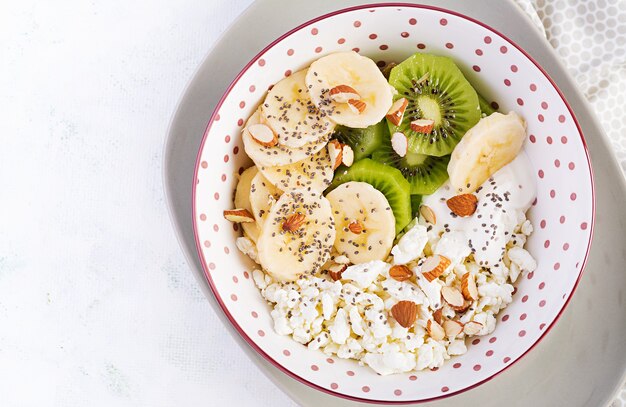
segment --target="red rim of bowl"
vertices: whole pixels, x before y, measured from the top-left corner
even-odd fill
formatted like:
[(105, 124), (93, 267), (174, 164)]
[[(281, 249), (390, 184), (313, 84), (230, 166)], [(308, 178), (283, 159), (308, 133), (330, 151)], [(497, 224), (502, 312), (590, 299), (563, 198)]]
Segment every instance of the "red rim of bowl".
[[(523, 48), (503, 34), (491, 27), (473, 18), (457, 12), (435, 6), (400, 3), (373, 3), (345, 8), (328, 13), (310, 20), (288, 31), (270, 43), (245, 65), (230, 84), (216, 106), (209, 120), (197, 155), (192, 186), (192, 221), (197, 252), (200, 257), (204, 274), (217, 301), (230, 322), (240, 335), (253, 349), (274, 366), (289, 376), (308, 386), (328, 394), (345, 399), (367, 403), (378, 403), (388, 405), (398, 405), (414, 403), (422, 403), (447, 398), (467, 391), (486, 383), (511, 367), (525, 356), (540, 343), (551, 330), (563, 314), (579, 284), (587, 263), (592, 242), (595, 223), (595, 189), (593, 171), (587, 145), (580, 125), (571, 107), (554, 81), (542, 67)], [(586, 157), (590, 175), (592, 196), (592, 213), (589, 240), (583, 261), (576, 281), (567, 299), (558, 314), (539, 338), (523, 353), (517, 358), (492, 375), (467, 387), (448, 393), (426, 399), (410, 400), (376, 400), (352, 396), (328, 389), (311, 382), (289, 370), (266, 353), (243, 330), (229, 312), (215, 286), (206, 262), (198, 234), (196, 219), (196, 195), (198, 171), (202, 152), (209, 132), (215, 119), (217, 113), (235, 85), (241, 77), (260, 57), (277, 44), (294, 33), (310, 25), (333, 16), (358, 10), (384, 7), (406, 7), (432, 10), (448, 14), (465, 19), (482, 27), (501, 37), (517, 49), (536, 66), (552, 85), (567, 108), (573, 119), (581, 139)]]

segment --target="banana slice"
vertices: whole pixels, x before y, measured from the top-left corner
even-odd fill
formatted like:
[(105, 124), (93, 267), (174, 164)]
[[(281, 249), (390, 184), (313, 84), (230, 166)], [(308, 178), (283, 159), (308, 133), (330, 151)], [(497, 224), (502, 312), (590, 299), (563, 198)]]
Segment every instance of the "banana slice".
[(324, 148), (316, 154), (301, 161), (289, 165), (270, 167), (260, 166), (259, 171), (274, 185), (281, 190), (285, 191), (304, 188), (314, 191), (320, 192), (326, 189), (330, 184), (334, 175), (333, 167), (333, 163), (327, 148)]
[(249, 195), (251, 208), (257, 224), (259, 228), (263, 228), (263, 224), (269, 213), (272, 207), (280, 197), (282, 195), (282, 191), (277, 188), (268, 181), (263, 174), (258, 172), (252, 180), (250, 186), (250, 191)]
[(248, 156), (254, 161), (256, 165), (274, 166), (285, 165), (300, 161), (320, 151), (326, 144), (330, 137), (330, 133), (326, 134), (314, 142), (308, 143), (301, 147), (291, 148), (278, 144), (274, 146), (265, 146), (254, 140), (247, 129), (254, 124), (268, 124), (261, 116), (259, 108), (250, 116), (242, 133), (242, 138), (245, 150)]
[(374, 260), (385, 260), (389, 254), (395, 237), (395, 218), (386, 197), (379, 191), (368, 183), (351, 181), (341, 185), (326, 195), (332, 206), (337, 236), (334, 245), (338, 252), (347, 256), (353, 264), (365, 263)]
[(304, 273), (314, 273), (330, 258), (330, 254), (335, 238), (335, 230), (331, 207), (329, 201), (320, 194), (301, 189), (285, 192), (272, 208), (264, 224), (257, 244), (259, 260), (264, 270), (277, 279), (283, 281), (293, 281), (300, 275)]
[[(241, 174), (236, 188), (234, 201), (235, 207), (245, 209), (254, 214), (253, 208), (251, 204), (251, 187), (252, 181), (258, 173), (258, 167), (254, 166), (247, 169)], [(240, 224), (247, 236), (256, 243), (257, 240), (260, 233), (260, 228), (256, 221), (253, 223), (242, 223)]]
[(338, 124), (354, 128), (364, 128), (379, 122), (384, 118), (392, 105), (393, 91), (376, 64), (371, 59), (362, 56), (353, 51), (334, 53), (323, 57), (312, 63), (306, 76), (306, 82), (312, 99), (318, 108)]
[(526, 124), (522, 117), (514, 112), (505, 115), (496, 112), (482, 119), (466, 133), (454, 150), (447, 168), (451, 184), (459, 194), (472, 193), (501, 168), (512, 161), (518, 154), (521, 149), (526, 136)]
[(268, 93), (265, 100), (261, 106), (261, 115), (278, 136), (278, 144), (292, 148), (302, 147), (309, 143), (314, 143), (328, 136), (334, 130), (334, 123), (324, 114), (317, 109), (311, 99), (305, 83), (306, 70), (301, 70), (279, 81)]

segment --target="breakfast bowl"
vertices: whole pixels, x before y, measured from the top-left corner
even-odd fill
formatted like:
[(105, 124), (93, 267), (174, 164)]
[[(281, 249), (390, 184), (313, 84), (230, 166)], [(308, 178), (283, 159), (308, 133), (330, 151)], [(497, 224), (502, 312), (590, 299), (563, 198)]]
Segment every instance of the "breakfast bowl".
[[(531, 57), (501, 34), (467, 17), (436, 8), (402, 4), (374, 4), (339, 11), (308, 22), (283, 35), (263, 50), (237, 75), (210, 118), (198, 155), (193, 183), (193, 220), (197, 248), (207, 279), (220, 306), (238, 332), (260, 354), (288, 375), (319, 390), (341, 397), (364, 402), (405, 403), (431, 400), (452, 395), (483, 383), (509, 367), (536, 345), (557, 320), (572, 296), (585, 265), (593, 229), (594, 205), (592, 172), (583, 137), (572, 112), (556, 86)], [(525, 246), (537, 261), (537, 268), (516, 281), (512, 303), (498, 314), (496, 330), (468, 341), (466, 354), (452, 357), (440, 368), (382, 376), (353, 360), (346, 360), (311, 349), (275, 332), (270, 307), (253, 281), (252, 272), (259, 267), (238, 251), (235, 242), (241, 234), (240, 226), (223, 219), (222, 212), (233, 207), (233, 191), (243, 170), (253, 165), (244, 150), (241, 134), (246, 122), (274, 84), (308, 66), (322, 56), (350, 49), (370, 58), (383, 68), (390, 61), (400, 62), (418, 51), (451, 57), (477, 91), (502, 112), (515, 111), (526, 120), (528, 136), (523, 148), (530, 164), (538, 195), (527, 215), (535, 227)]]

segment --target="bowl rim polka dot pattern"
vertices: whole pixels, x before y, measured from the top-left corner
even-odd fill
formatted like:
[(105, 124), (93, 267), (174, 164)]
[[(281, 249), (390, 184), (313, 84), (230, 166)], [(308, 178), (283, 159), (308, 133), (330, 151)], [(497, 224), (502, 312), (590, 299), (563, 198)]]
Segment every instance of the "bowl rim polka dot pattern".
[[(220, 307), (238, 332), (260, 355), (282, 371), (297, 380), (320, 391), (350, 400), (370, 403), (395, 404), (402, 404), (431, 401), (452, 396), (471, 389), (491, 379), (501, 373), (514, 364), (534, 348), (545, 336), (559, 319), (567, 306), (579, 283), (587, 261), (592, 239), (595, 222), (595, 189), (593, 183), (593, 173), (586, 144), (579, 124), (570, 106), (554, 82), (530, 55), (506, 36), (491, 27), (463, 14), (433, 6), (399, 3), (379, 3), (351, 7), (339, 10), (323, 15), (304, 23), (282, 35), (267, 46), (252, 59), (233, 80), (218, 103), (207, 125), (198, 154), (192, 185), (192, 206), (193, 223), (196, 246), (205, 275)], [(381, 7), (399, 7), (413, 9), (422, 9), (434, 11), (463, 19), (479, 26), (486, 30), (491, 32), (488, 44), (493, 41), (492, 36), (500, 38), (527, 58), (543, 74), (562, 100), (578, 131), (586, 157), (591, 181), (591, 215), (589, 221), (589, 231), (588, 243), (581, 267), (577, 266), (578, 274), (574, 284), (561, 309), (556, 316), (553, 321), (549, 322), (537, 340), (525, 351), (515, 359), (510, 358), (500, 370), (488, 377), (469, 386), (453, 391), (448, 391), (444, 394), (426, 399), (410, 400), (369, 399), (338, 392), (311, 382), (290, 371), (269, 355), (249, 336), (244, 332), (230, 312), (224, 300), (216, 288), (211, 274), (215, 266), (209, 270), (198, 231), (199, 225), (196, 220), (196, 193), (200, 158), (212, 124), (219, 119), (219, 110), (242, 75), (254, 65), (265, 66), (267, 61), (261, 57), (276, 45), (293, 34), (318, 22), (331, 17), (360, 10)], [(561, 123), (568, 119), (562, 113), (558, 119)], [(228, 154), (223, 161), (228, 163)]]

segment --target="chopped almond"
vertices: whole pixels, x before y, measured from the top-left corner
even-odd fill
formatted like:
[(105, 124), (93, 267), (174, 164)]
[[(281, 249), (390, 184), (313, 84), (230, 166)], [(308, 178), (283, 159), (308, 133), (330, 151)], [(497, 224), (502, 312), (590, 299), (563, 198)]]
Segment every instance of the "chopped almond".
[(391, 107), (386, 116), (387, 119), (392, 123), (397, 126), (401, 123), (405, 112), (408, 105), (408, 100), (405, 98), (400, 98), (393, 103)]
[(342, 273), (346, 270), (347, 266), (346, 264), (336, 264), (332, 266), (328, 269), (328, 271), (329, 275), (333, 281), (336, 281), (341, 280)]
[(452, 309), (458, 313), (464, 313), (468, 309), (471, 304), (472, 303), (468, 301), (464, 301), (463, 305), (458, 307), (455, 307), (451, 306)]
[(406, 136), (401, 132), (395, 132), (391, 138), (391, 145), (393, 150), (401, 157), (406, 157), (408, 150), (408, 140)]
[(457, 337), (462, 332), (464, 327), (463, 324), (457, 321), (453, 320), (447, 320), (443, 323), (443, 327), (447, 337), (450, 339), (453, 339)]
[(434, 339), (437, 340), (442, 340), (445, 336), (445, 332), (441, 325), (435, 321), (431, 320), (427, 320), (427, 331), (430, 336)]
[(428, 134), (433, 130), (434, 126), (434, 121), (430, 119), (419, 119), (411, 122), (410, 126), (411, 130), (412, 130), (419, 133)]
[(329, 141), (328, 146), (328, 150), (331, 160), (333, 163), (333, 171), (341, 165), (342, 161), (342, 153), (343, 147), (341, 143), (334, 139)]
[(341, 103), (347, 103), (351, 100), (360, 100), (360, 96), (358, 92), (353, 88), (347, 85), (340, 85), (333, 87), (330, 91), (330, 97), (334, 102)]
[(397, 281), (405, 281), (409, 279), (413, 276), (413, 273), (407, 266), (403, 265), (395, 265), (390, 268), (389, 273), (390, 277)]
[(442, 313), (443, 309), (442, 308), (438, 308), (433, 314), (433, 318), (437, 323), (441, 325), (443, 321), (443, 317)]
[(441, 289), (441, 294), (445, 301), (452, 307), (462, 307), (464, 304), (464, 299), (462, 293), (457, 289), (453, 287), (446, 286)]
[(475, 213), (478, 204), (478, 200), (476, 196), (472, 194), (461, 194), (463, 195), (458, 195), (451, 198), (446, 201), (447, 206), (452, 212), (458, 216), (465, 217), (470, 216)]
[(470, 301), (474, 301), (478, 299), (478, 291), (474, 276), (467, 272), (462, 277), (461, 285), (462, 291), (464, 298)]
[(249, 126), (247, 129), (251, 137), (259, 144), (266, 147), (272, 147), (278, 144), (278, 139), (276, 135), (269, 126), (265, 124), (259, 123)]
[(426, 221), (434, 225), (436, 224), (436, 216), (434, 212), (429, 206), (425, 205), (421, 205), (420, 208), (420, 213)]
[(231, 210), (224, 210), (223, 215), (226, 220), (237, 223), (248, 223), (255, 222), (255, 217), (246, 209), (238, 208)]
[(470, 321), (465, 324), (463, 328), (464, 333), (469, 336), (475, 335), (479, 333), (482, 329), (483, 328), (483, 324), (475, 321)]
[(422, 273), (426, 279), (430, 282), (441, 276), (446, 269), (451, 263), (449, 259), (444, 256), (438, 255), (428, 256), (424, 262), (421, 267)]
[(405, 328), (410, 328), (415, 322), (417, 318), (418, 312), (418, 306), (413, 301), (400, 301), (394, 305), (391, 309), (392, 316), (394, 317), (399, 324)]
[(293, 232), (299, 229), (303, 224), (305, 220), (304, 214), (298, 213), (294, 213), (285, 220), (282, 225), (282, 229), (285, 231)]
[(354, 99), (349, 99), (347, 103), (353, 113), (357, 114), (361, 114), (366, 108), (367, 107), (366, 103), (360, 100)]
[(347, 166), (349, 167), (353, 164), (354, 160), (354, 153), (352, 149), (349, 145), (343, 145), (342, 148), (342, 163)]
[(353, 233), (355, 234), (359, 234), (363, 232), (364, 229), (362, 224), (358, 221), (353, 221), (348, 225), (348, 229)]

